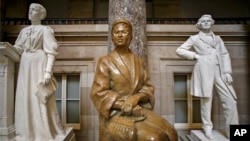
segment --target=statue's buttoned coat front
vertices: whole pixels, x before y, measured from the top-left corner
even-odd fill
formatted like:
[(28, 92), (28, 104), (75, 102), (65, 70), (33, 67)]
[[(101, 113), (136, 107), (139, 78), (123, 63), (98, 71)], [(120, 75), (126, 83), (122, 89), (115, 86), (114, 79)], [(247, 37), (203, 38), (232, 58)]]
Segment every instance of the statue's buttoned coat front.
[[(190, 60), (194, 60), (196, 54), (200, 56), (200, 57), (197, 61), (194, 67), (191, 80), (191, 95), (197, 96), (200, 97), (211, 97), (212, 95), (213, 88), (215, 76), (215, 73), (216, 67), (219, 67), (221, 76), (226, 73), (232, 74), (232, 71), (230, 57), (228, 52), (221, 37), (213, 34), (213, 33), (209, 36), (212, 36), (211, 41), (207, 40), (207, 35), (200, 31), (198, 34), (189, 37), (189, 39), (182, 44), (176, 51), (177, 55)], [(226, 84), (227, 87), (230, 91), (234, 98), (236, 98), (236, 95), (231, 85)]]

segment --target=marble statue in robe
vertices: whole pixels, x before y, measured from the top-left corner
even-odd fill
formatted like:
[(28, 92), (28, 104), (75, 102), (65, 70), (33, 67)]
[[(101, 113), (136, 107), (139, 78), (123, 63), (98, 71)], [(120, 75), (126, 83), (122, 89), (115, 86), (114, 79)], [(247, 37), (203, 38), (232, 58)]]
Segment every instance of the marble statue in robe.
[(58, 113), (56, 105), (55, 97), (53, 94), (54, 90), (56, 89), (57, 83), (53, 75), (52, 68), (54, 63), (55, 57), (58, 53), (57, 51), (58, 45), (54, 35), (53, 29), (48, 26), (41, 25), (41, 20), (45, 18), (46, 14), (46, 9), (42, 5), (35, 3), (31, 3), (29, 10), (29, 19), (32, 24), (22, 29), (19, 34), (17, 38), (14, 46), (20, 51), (21, 57), (18, 76), (16, 92), (15, 115), (16, 141), (53, 141), (57, 135), (64, 135), (64, 129), (61, 123)]
[(98, 62), (91, 91), (91, 98), (96, 108), (99, 112), (99, 141), (148, 141), (146, 140), (155, 141), (177, 141), (178, 139), (177, 133), (173, 126), (166, 120), (152, 111), (155, 103), (154, 92), (154, 87), (150, 81), (149, 74), (142, 58), (135, 55), (129, 48), (130, 42), (132, 38), (132, 25), (127, 19), (116, 19), (112, 27), (112, 40), (115, 46), (114, 50), (106, 56), (101, 57)]

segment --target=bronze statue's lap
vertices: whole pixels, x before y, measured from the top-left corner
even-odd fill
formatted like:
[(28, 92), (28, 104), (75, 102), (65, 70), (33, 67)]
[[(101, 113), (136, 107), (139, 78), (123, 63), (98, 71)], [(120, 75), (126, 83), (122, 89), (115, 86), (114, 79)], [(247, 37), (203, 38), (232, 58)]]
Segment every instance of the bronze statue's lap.
[(136, 123), (136, 127), (138, 132), (138, 137), (137, 135), (138, 141), (145, 140), (152, 140), (154, 137), (154, 141), (162, 141), (175, 140), (174, 138), (178, 137), (177, 136), (177, 134), (175, 130), (171, 124), (166, 120), (161, 117), (152, 111), (150, 110), (144, 110), (147, 116), (147, 119), (142, 122), (140, 122)]
[(168, 141), (167, 135), (159, 128), (152, 124), (153, 123), (143, 122), (139, 122), (136, 124), (137, 132), (137, 140), (140, 141), (152, 141), (150, 140), (157, 141)]

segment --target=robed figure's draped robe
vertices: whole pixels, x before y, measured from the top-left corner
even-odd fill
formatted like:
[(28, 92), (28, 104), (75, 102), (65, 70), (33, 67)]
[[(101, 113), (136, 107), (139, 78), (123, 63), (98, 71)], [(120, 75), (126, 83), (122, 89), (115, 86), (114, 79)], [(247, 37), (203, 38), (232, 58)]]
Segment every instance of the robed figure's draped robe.
[[(16, 133), (18, 137), (17, 140), (28, 141), (49, 141), (53, 139), (58, 133), (63, 133), (63, 129), (59, 118), (54, 95), (52, 94), (54, 89), (51, 89), (50, 83), (48, 84), (48, 88), (46, 87), (39, 89), (39, 85), (44, 79), (45, 71), (47, 63), (47, 55), (51, 55), (53, 56), (57, 55), (57, 51), (58, 45), (54, 36), (53, 30), (49, 27), (41, 25), (31, 25), (21, 30), (21, 31), (14, 45), (18, 50), (22, 52), (19, 69), (19, 71), (16, 92), (15, 115), (15, 123)], [(46, 103), (43, 103), (39, 97), (40, 94), (49, 96)], [(46, 93), (49, 91), (51, 93)]]
[[(125, 98), (139, 93), (143, 93), (149, 97), (148, 102), (142, 103), (138, 103), (143, 109), (146, 116), (146, 119), (139, 121), (135, 123), (136, 128), (145, 127), (149, 128), (145, 130), (149, 130), (155, 128), (157, 132), (169, 135), (170, 134), (176, 137), (176, 133), (173, 130), (171, 125), (165, 120), (156, 114), (151, 111), (153, 109), (155, 101), (153, 93), (154, 93), (154, 88), (150, 81), (145, 65), (142, 59), (135, 55), (130, 52), (131, 65), (127, 66), (117, 52), (114, 50), (108, 55), (100, 58), (97, 66), (94, 81), (92, 87), (91, 94), (91, 98), (96, 108), (99, 112), (99, 141), (113, 141), (108, 135), (106, 127), (109, 120), (112, 119), (113, 115), (120, 113), (120, 111), (112, 109), (112, 105), (119, 99), (127, 99)], [(142, 132), (146, 129), (136, 129)]]

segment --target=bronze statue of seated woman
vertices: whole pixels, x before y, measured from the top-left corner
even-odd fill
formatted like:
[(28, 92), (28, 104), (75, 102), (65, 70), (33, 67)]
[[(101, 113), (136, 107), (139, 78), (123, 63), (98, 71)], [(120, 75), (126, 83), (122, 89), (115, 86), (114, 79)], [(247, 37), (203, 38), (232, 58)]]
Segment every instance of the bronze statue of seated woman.
[(154, 86), (151, 84), (147, 70), (143, 60), (139, 57), (132, 53), (129, 47), (132, 36), (132, 25), (127, 19), (117, 19), (112, 26), (112, 40), (116, 48), (108, 55), (100, 58), (97, 65), (95, 76), (91, 92), (91, 98), (96, 108), (100, 112), (99, 125), (99, 141), (173, 141), (178, 141), (177, 132), (171, 124), (163, 118), (152, 111), (155, 102), (154, 95)]

